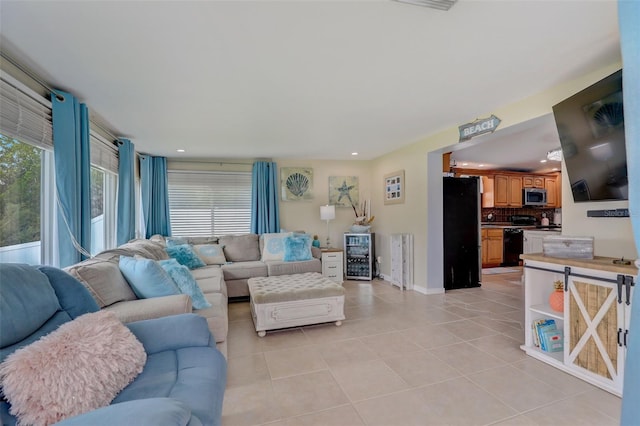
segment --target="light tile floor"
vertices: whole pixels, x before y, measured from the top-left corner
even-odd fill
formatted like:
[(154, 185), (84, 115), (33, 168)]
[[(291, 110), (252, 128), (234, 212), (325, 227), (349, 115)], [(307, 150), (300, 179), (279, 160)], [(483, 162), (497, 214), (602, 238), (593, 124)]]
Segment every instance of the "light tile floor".
[(381, 425), (618, 425), (621, 399), (525, 355), (519, 348), (524, 339), (523, 287), (519, 273), (484, 275), (482, 288), (449, 291), (442, 295), (427, 296), (411, 291), (403, 292), (384, 281), (346, 281), (346, 319), (340, 327), (330, 324), (268, 332), (266, 337), (259, 339), (253, 327), (248, 302), (229, 304), (228, 382), (223, 409), (223, 426), (233, 426), (269, 424), (275, 426), (314, 425), (330, 426)]

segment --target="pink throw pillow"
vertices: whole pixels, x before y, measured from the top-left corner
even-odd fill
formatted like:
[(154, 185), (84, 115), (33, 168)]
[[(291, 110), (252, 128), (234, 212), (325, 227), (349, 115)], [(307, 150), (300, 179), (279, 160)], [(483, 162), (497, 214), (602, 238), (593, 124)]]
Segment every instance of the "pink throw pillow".
[(121, 323), (112, 311), (99, 311), (83, 315), (62, 325), (58, 329), (35, 342), (14, 352), (0, 366), (0, 377), (5, 397), (11, 404), (11, 412), (22, 424), (47, 425), (108, 405), (122, 389), (128, 385), (143, 369), (146, 362), (146, 353), (142, 345), (125, 325)]

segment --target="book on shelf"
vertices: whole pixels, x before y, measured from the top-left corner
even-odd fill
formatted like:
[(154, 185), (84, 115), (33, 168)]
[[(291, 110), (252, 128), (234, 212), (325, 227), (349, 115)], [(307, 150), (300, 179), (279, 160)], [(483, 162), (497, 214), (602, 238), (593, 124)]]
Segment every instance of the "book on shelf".
[(539, 347), (544, 351), (548, 351), (544, 337), (544, 333), (548, 331), (552, 331), (556, 330), (556, 324), (554, 319), (538, 319), (533, 322), (532, 326), (533, 330), (534, 344)]
[(563, 350), (563, 334), (562, 330), (555, 329), (553, 330), (544, 330), (542, 333), (542, 340), (544, 341), (545, 351), (550, 352), (558, 352)]

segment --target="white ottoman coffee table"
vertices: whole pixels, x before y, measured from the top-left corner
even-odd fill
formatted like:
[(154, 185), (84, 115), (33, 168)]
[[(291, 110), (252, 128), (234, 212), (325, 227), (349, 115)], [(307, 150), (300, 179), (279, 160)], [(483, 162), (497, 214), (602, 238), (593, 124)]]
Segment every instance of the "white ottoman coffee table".
[(252, 315), (256, 330), (260, 337), (264, 337), (267, 330), (330, 322), (334, 322), (339, 327), (345, 318), (344, 313), (344, 298), (345, 290), (341, 285), (325, 277), (318, 272), (300, 274), (252, 278), (248, 282)]

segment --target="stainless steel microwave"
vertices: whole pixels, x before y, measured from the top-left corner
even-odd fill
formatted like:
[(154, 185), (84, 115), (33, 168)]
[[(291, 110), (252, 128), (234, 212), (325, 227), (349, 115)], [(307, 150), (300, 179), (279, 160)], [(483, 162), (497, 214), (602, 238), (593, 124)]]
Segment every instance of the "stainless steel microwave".
[(546, 189), (534, 188), (523, 188), (523, 206), (547, 206), (547, 193)]

